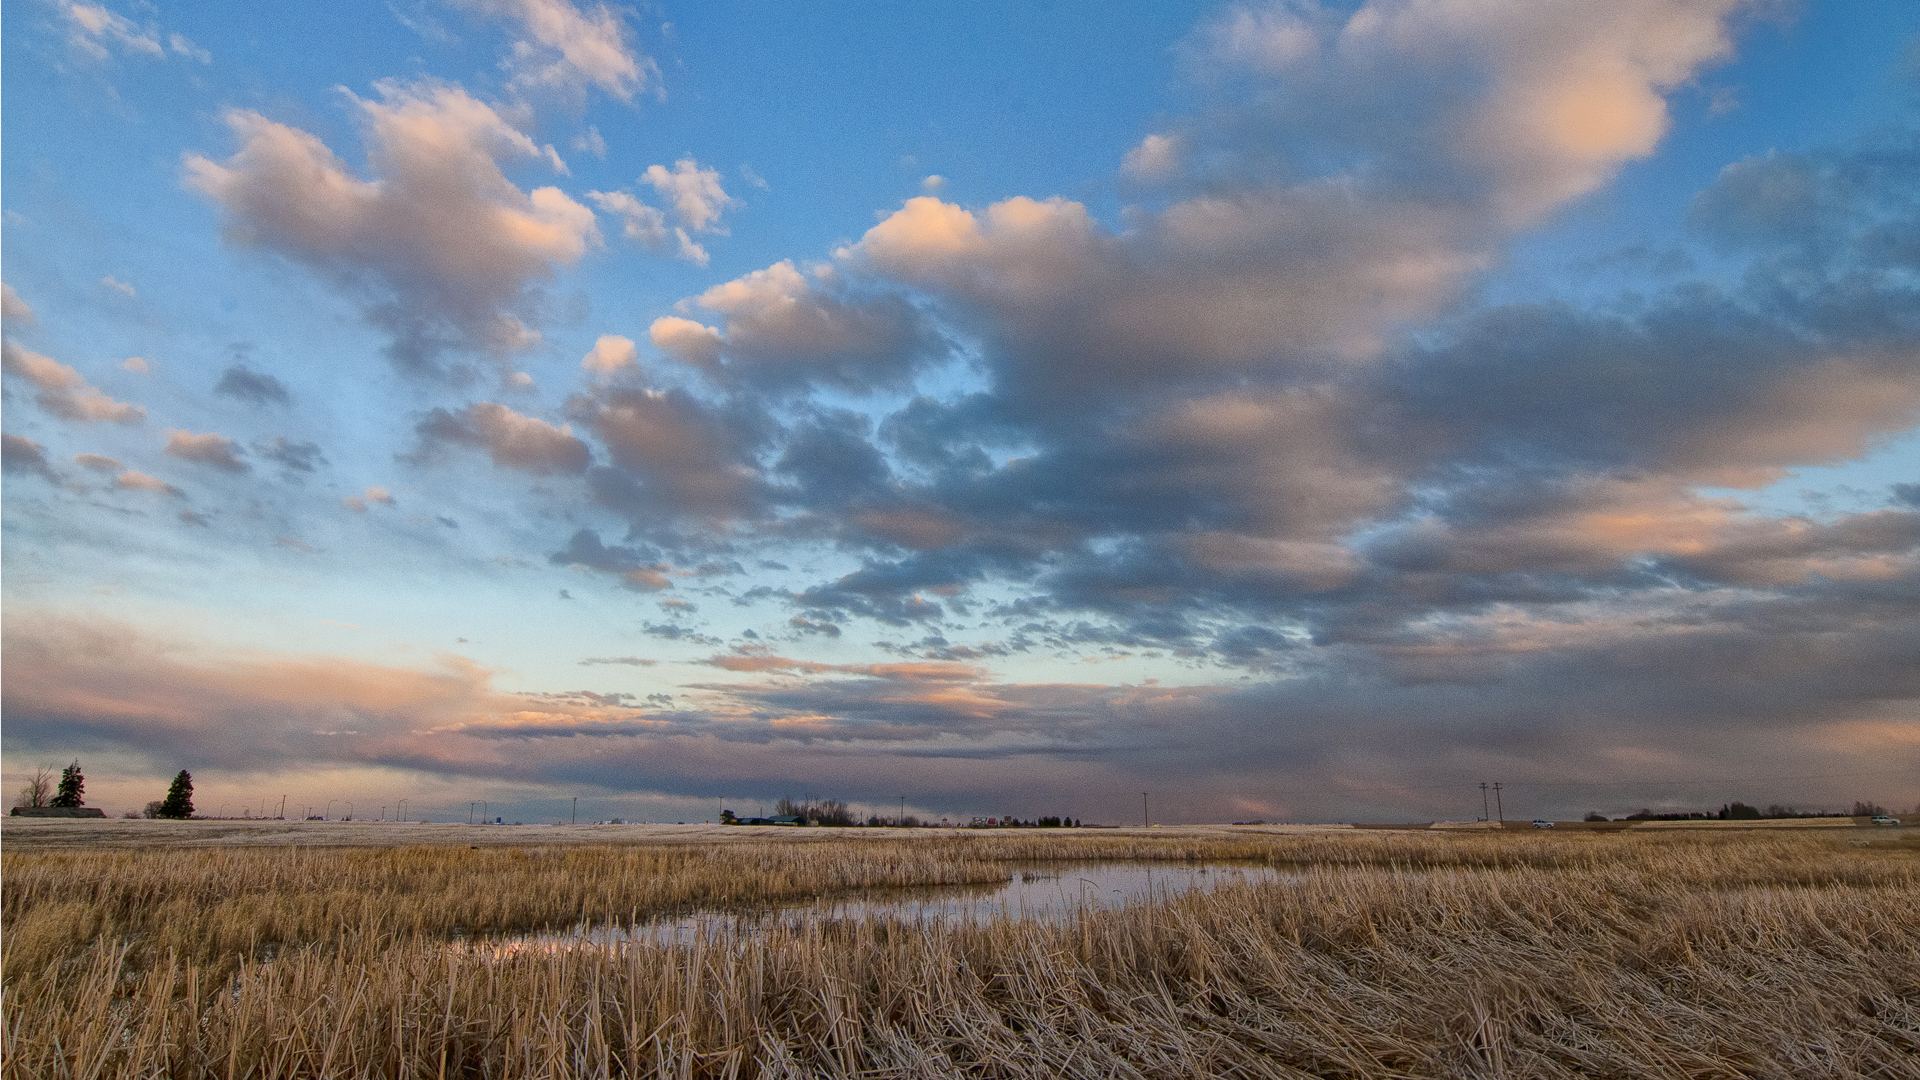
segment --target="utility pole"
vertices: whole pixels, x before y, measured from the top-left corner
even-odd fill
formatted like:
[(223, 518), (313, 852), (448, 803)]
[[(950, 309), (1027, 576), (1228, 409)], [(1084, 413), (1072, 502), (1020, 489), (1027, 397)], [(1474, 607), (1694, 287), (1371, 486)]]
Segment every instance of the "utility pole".
[(1150, 827), (1150, 816), (1148, 810), (1148, 792), (1142, 792), (1143, 806), (1143, 827)]
[(900, 795), (900, 813), (896, 823), (897, 827), (904, 827), (904, 795)]
[(383, 803), (380, 819), (382, 822), (386, 821), (385, 815), (386, 811), (386, 807)]
[(407, 821), (407, 811), (408, 799), (400, 799), (398, 806), (401, 822), (404, 823)]
[(578, 800), (577, 796), (572, 798), (572, 809), (570, 819), (570, 825), (577, 824), (577, 804)]
[(1491, 807), (1488, 801), (1488, 792), (1489, 784), (1483, 780), (1479, 786), (1482, 792), (1483, 798), (1483, 815), (1480, 821), (1485, 822), (1491, 820)]
[(481, 801), (482, 813), (482, 824), (490, 823), (490, 804), (486, 801)]
[(470, 800), (469, 807), (469, 825), (473, 825), (473, 810), (476, 803)]
[(278, 815), (278, 820), (284, 820), (284, 813), (286, 800), (287, 796), (283, 794)]
[(1501, 789), (1503, 785), (1499, 782), (1495, 782), (1492, 786), (1495, 794), (1496, 808), (1498, 812), (1500, 824), (1504, 825), (1504, 812), (1500, 797)]

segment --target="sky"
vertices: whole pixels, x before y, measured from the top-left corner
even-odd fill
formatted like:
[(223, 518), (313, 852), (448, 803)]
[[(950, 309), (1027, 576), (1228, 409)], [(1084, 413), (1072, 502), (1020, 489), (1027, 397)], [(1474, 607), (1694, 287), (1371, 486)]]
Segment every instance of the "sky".
[(328, 4), (9, 0), (1, 40), (0, 273), (5, 283), (1, 746), (8, 795), (34, 767), (82, 761), (90, 806), (137, 809), (188, 768), (204, 814), (306, 813), (464, 820), (473, 802), (511, 819), (695, 820), (809, 796), (930, 818), (1062, 815), (1103, 823), (1158, 822), (1473, 820), (1495, 781), (1508, 818), (1714, 809), (1731, 800), (1823, 810), (1920, 800), (1920, 5), (1858, 2), (1369, 0), (1363, 3), (578, 3), (573, 0), (343, 0)]

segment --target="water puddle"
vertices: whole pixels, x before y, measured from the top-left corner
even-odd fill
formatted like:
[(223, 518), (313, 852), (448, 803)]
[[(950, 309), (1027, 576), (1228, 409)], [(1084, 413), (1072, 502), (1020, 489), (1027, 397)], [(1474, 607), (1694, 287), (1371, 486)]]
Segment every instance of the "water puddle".
[(990, 922), (1001, 918), (1063, 924), (1082, 911), (1109, 910), (1170, 899), (1192, 891), (1232, 885), (1274, 882), (1298, 876), (1266, 865), (1099, 863), (1020, 868), (1004, 883), (896, 889), (854, 897), (795, 902), (752, 911), (701, 911), (632, 926), (582, 926), (566, 931), (519, 935), (494, 940), (480, 947), (514, 953), (527, 948), (618, 947), (629, 943), (680, 944), (727, 935), (751, 935), (824, 923), (882, 920), (941, 925)]

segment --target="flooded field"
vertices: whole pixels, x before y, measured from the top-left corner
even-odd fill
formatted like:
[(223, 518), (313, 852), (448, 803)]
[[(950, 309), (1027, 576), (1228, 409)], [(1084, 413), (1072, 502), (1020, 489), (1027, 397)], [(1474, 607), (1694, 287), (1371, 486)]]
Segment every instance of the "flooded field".
[(699, 911), (630, 926), (582, 925), (567, 931), (500, 937), (489, 944), (509, 952), (521, 947), (616, 947), (633, 942), (685, 944), (728, 934), (750, 934), (827, 922), (860, 923), (884, 920), (926, 924), (985, 923), (1004, 918), (1060, 925), (1085, 910), (1111, 910), (1235, 884), (1281, 881), (1284, 873), (1271, 866), (1240, 864), (1179, 865), (1107, 862), (1063, 866), (1056, 864), (1020, 868), (1004, 883), (878, 890), (865, 895), (791, 903), (745, 911)]
[(1429, 1077), (1910, 1076), (1920, 1018), (1920, 848), (1912, 832), (1522, 832), (1171, 830), (892, 834), (885, 830), (656, 830), (643, 842), (591, 843), (556, 829), (420, 827), (446, 841), (352, 846), (317, 822), (308, 832), (204, 844), (211, 830), (161, 830), (142, 846), (19, 848), (8, 830), (0, 904), (0, 968), (9, 1022), (0, 1026), (0, 1080), (79, 1077), (549, 1076), (553, 1077), (1070, 1076)]

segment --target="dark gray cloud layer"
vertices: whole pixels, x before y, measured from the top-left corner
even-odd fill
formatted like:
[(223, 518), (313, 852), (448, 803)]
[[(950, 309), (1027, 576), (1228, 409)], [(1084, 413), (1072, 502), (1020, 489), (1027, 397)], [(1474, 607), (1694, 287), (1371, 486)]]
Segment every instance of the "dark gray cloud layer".
[[(672, 702), (616, 694), (500, 695), (479, 670), (367, 673), (368, 684), (405, 683), (431, 716), (400, 716), (365, 692), (356, 743), (310, 701), (270, 704), (300, 751), (331, 762), (688, 793), (820, 777), (851, 798), (878, 799), (908, 780), (950, 805), (1033, 813), (1148, 783), (1190, 791), (1187, 817), (1461, 815), (1462, 776), (1535, 785), (1537, 813), (1771, 795), (1729, 788), (1726, 777), (1781, 772), (1920, 775), (1920, 474), (1841, 513), (1767, 514), (1751, 496), (1802, 468), (1852, 462), (1920, 424), (1920, 128), (1903, 121), (1836, 146), (1734, 162), (1693, 199), (1661, 287), (1599, 301), (1477, 302), (1471, 288), (1512, 240), (1654, 151), (1670, 123), (1664, 96), (1729, 53), (1728, 2), (1619, 4), (1375, 5), (1368, 20), (1304, 5), (1233, 8), (1187, 43), (1215, 96), (1130, 151), (1121, 178), (1135, 204), (1116, 228), (1072, 200), (1011, 198), (981, 209), (915, 198), (816, 267), (784, 260), (691, 296), (646, 335), (663, 362), (643, 370), (627, 337), (549, 419), (494, 402), (431, 406), (414, 416), (412, 466), (479, 453), (538, 489), (547, 569), (670, 612), (627, 628), (650, 646), (717, 649)], [(188, 183), (222, 206), (232, 238), (303, 262), (352, 291), (414, 373), (459, 350), (505, 357), (536, 346), (541, 283), (599, 242), (592, 214), (554, 187), (522, 192), (499, 163), (552, 157), (489, 107), (448, 86), (387, 84), (364, 114), (369, 182), (307, 134), (247, 112), (228, 117), (241, 149), (224, 163), (190, 158)], [(83, 689), (112, 681), (56, 645), (105, 632), (65, 627), (9, 643), (9, 738), (33, 739), (85, 716), (84, 700), (29, 665), (52, 664)], [(163, 733), (236, 770), (270, 759), (267, 736), (223, 740), (189, 721), (143, 728), (174, 703), (146, 698), (89, 730), (149, 750)], [(71, 420), (139, 418), (55, 361), (9, 346), (9, 372), (40, 387), (45, 412)], [(207, 689), (232, 725), (271, 694), (168, 661), (107, 634), (99, 655)], [(693, 588), (778, 615), (760, 631), (725, 640), (660, 593)], [(226, 436), (175, 431), (168, 453), (238, 475), (249, 468)], [(978, 664), (1087, 660), (1088, 682), (1007, 682)], [(257, 405), (291, 401), (278, 380), (235, 366), (216, 391)], [(293, 473), (322, 464), (318, 446), (279, 438), (252, 448)], [(1184, 665), (1199, 686), (1131, 685), (1131, 658)], [(7, 470), (56, 478), (39, 444), (7, 435)], [(874, 647), (887, 664), (782, 656), (793, 651)], [(462, 209), (478, 229), (421, 225), (423, 204)], [(438, 131), (454, 153), (429, 160), (404, 134)], [(843, 568), (808, 577), (795, 550), (831, 552)], [(322, 229), (299, 194), (334, 200)], [(746, 565), (785, 576), (734, 589)], [(607, 656), (580, 663), (640, 667), (652, 658)]]

